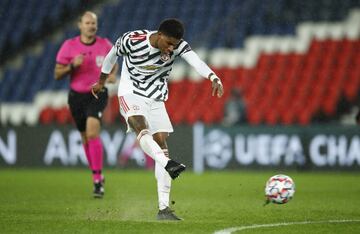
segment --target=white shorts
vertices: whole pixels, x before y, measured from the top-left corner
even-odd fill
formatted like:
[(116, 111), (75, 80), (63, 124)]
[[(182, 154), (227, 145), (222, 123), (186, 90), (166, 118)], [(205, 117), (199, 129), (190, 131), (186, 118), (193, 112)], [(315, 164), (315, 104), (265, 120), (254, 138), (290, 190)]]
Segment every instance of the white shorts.
[(171, 123), (163, 101), (158, 101), (144, 97), (131, 93), (119, 97), (120, 113), (125, 119), (127, 123), (127, 133), (133, 130), (128, 123), (128, 118), (131, 116), (140, 115), (144, 116), (149, 125), (149, 129), (152, 134), (159, 132), (169, 132), (167, 133), (173, 132), (173, 128)]

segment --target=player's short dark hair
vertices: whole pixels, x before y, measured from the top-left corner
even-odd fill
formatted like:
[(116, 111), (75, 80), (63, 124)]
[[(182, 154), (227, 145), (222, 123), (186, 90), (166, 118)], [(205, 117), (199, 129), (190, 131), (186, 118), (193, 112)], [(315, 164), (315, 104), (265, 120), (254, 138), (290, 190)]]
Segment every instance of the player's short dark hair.
[(171, 18), (172, 19), (167, 19), (161, 22), (160, 27), (159, 25), (158, 31), (166, 35), (166, 36), (173, 37), (177, 39), (179, 39), (183, 38), (184, 32), (184, 27), (182, 22), (177, 19)]

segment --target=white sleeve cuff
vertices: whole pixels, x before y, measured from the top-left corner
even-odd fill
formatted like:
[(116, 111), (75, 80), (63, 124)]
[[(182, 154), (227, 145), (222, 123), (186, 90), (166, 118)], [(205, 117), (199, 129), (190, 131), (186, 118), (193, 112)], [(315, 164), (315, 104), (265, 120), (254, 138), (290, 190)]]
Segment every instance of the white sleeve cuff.
[(217, 81), (221, 83), (221, 81), (219, 77), (214, 73), (211, 73), (209, 78), (211, 82), (216, 78), (219, 80)]

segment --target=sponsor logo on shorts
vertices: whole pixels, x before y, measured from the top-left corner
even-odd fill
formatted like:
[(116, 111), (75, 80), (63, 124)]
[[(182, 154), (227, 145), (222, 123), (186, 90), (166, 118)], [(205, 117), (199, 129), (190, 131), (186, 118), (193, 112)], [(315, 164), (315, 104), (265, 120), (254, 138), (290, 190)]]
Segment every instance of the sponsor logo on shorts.
[(132, 105), (132, 109), (135, 111), (141, 110), (140, 109), (140, 107), (136, 105)]

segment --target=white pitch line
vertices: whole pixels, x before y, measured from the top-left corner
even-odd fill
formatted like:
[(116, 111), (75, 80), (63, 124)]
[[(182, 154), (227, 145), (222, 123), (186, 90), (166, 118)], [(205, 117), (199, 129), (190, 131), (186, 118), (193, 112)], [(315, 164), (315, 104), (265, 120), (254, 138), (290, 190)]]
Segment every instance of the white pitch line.
[(293, 222), (279, 223), (261, 224), (257, 224), (246, 226), (233, 227), (217, 231), (214, 232), (214, 234), (230, 234), (233, 232), (240, 231), (248, 229), (253, 229), (269, 227), (276, 227), (280, 226), (297, 225), (313, 224), (328, 223), (341, 223), (356, 222), (360, 222), (360, 220), (326, 220), (322, 221), (311, 221)]

